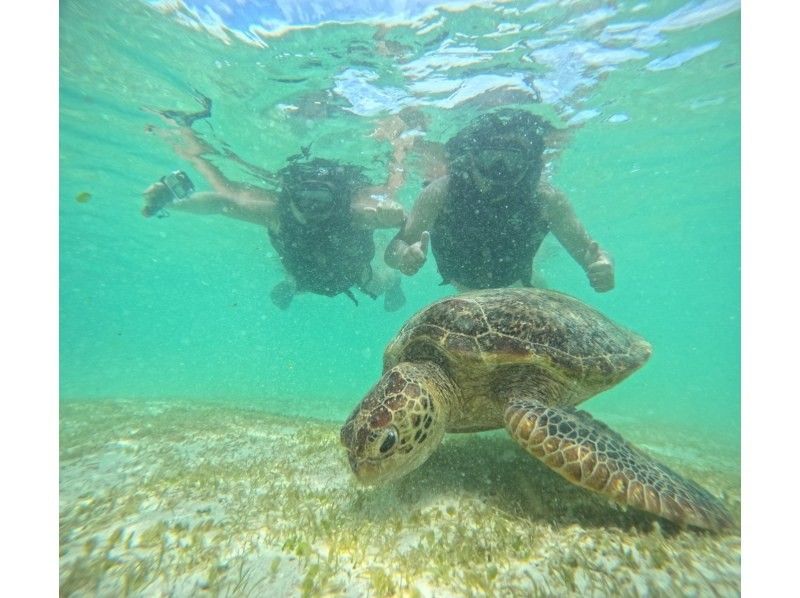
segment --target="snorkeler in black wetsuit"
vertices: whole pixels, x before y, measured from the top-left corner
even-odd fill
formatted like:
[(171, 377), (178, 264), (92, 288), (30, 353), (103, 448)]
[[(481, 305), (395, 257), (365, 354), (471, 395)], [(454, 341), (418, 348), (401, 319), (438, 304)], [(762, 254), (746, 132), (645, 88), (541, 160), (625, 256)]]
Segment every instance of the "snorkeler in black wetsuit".
[[(384, 294), (384, 307), (388, 311), (399, 309), (405, 302), (398, 275), (390, 270), (370, 265), (375, 252), (374, 231), (379, 228), (398, 228), (406, 218), (402, 206), (389, 199), (379, 199), (386, 195), (382, 188), (371, 186), (359, 167), (307, 156), (293, 156), (288, 165), (272, 176), (280, 189), (276, 192), (253, 185), (229, 180), (206, 156), (220, 153), (199, 137), (190, 127), (195, 121), (210, 116), (211, 100), (198, 92), (195, 96), (204, 108), (200, 112), (158, 111), (168, 121), (179, 126), (182, 143), (175, 146), (176, 152), (191, 163), (211, 185), (213, 191), (196, 191), (185, 173), (178, 171), (151, 185), (145, 192), (145, 205), (142, 211), (145, 216), (157, 215), (167, 206), (175, 210), (204, 215), (221, 215), (265, 226), (287, 273), (286, 279), (275, 286), (271, 293), (272, 302), (281, 309), (287, 309), (296, 293), (308, 292), (330, 296), (345, 294), (357, 303), (351, 290), (354, 286), (372, 298)], [(224, 155), (244, 164), (229, 148)], [(266, 172), (253, 166), (251, 171)], [(170, 185), (171, 180), (184, 184)]]
[(270, 239), (287, 271), (293, 277), (296, 292), (309, 292), (331, 296), (343, 293), (357, 303), (350, 289), (355, 286), (371, 297), (376, 297), (369, 287), (372, 276), (371, 262), (375, 253), (374, 230), (356, 225), (351, 210), (351, 198), (369, 183), (357, 167), (314, 158), (311, 162), (293, 162), (279, 172), (282, 186), (277, 205), (278, 226), (269, 228)]
[(386, 249), (386, 263), (408, 275), (416, 273), (426, 259), (429, 242), (432, 248), (443, 283), (451, 283), (459, 289), (494, 288), (516, 284), (531, 286), (533, 257), (547, 234), (552, 232), (575, 260), (583, 267), (593, 288), (600, 293), (614, 288), (614, 265), (609, 255), (591, 238), (578, 220), (565, 196), (541, 179), (545, 138), (551, 128), (544, 120), (523, 110), (504, 109), (477, 118), (445, 144), (448, 173), (429, 184), (419, 196), (403, 228)]

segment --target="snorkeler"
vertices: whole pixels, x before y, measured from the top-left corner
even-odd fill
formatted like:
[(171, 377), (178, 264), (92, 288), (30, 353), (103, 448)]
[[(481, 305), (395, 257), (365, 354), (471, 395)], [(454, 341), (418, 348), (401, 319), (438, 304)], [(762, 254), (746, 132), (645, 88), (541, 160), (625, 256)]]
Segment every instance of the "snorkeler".
[[(220, 215), (266, 227), (271, 241), (286, 271), (287, 277), (271, 290), (271, 300), (281, 309), (287, 309), (296, 293), (307, 292), (330, 296), (344, 294), (357, 303), (352, 287), (373, 298), (384, 295), (384, 309), (394, 312), (405, 304), (400, 275), (380, 264), (373, 267), (372, 263), (375, 253), (374, 230), (382, 228), (399, 228), (406, 217), (400, 204), (388, 198), (393, 189), (372, 186), (360, 167), (305, 155), (293, 156), (286, 166), (277, 172), (278, 192), (230, 180), (205, 156), (219, 153), (199, 137), (191, 127), (192, 123), (211, 115), (211, 100), (199, 93), (195, 96), (204, 108), (200, 112), (158, 111), (160, 115), (179, 127), (183, 144), (174, 148), (178, 154), (189, 161), (211, 186), (214, 191), (197, 191), (186, 173), (178, 171), (165, 176), (144, 190), (145, 204), (141, 213), (146, 217), (158, 215), (168, 206), (172, 210), (202, 215)], [(227, 156), (242, 160), (228, 150)]]
[(566, 196), (541, 179), (545, 138), (553, 128), (539, 117), (522, 110), (504, 109), (478, 117), (445, 144), (447, 172), (427, 185), (421, 193), (403, 227), (385, 250), (386, 263), (407, 275), (414, 275), (426, 260), (429, 243), (444, 283), (450, 283), (460, 290), (505, 287), (518, 283), (532, 287), (533, 258), (547, 234), (551, 232), (586, 273), (592, 287), (599, 293), (614, 289), (614, 264), (608, 253), (590, 236), (577, 218)]

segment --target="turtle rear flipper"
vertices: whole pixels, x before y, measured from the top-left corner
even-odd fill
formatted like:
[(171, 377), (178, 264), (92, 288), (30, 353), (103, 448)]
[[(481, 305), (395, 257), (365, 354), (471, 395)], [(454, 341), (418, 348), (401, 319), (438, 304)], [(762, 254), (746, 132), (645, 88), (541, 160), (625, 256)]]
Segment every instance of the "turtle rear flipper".
[(511, 399), (505, 411), (505, 424), (512, 437), (528, 452), (572, 483), (610, 498), (618, 503), (646, 511), (680, 524), (716, 530), (732, 526), (732, 519), (720, 502), (704, 489), (661, 464), (627, 442), (618, 434), (586, 413), (569, 408), (549, 407), (536, 399)]

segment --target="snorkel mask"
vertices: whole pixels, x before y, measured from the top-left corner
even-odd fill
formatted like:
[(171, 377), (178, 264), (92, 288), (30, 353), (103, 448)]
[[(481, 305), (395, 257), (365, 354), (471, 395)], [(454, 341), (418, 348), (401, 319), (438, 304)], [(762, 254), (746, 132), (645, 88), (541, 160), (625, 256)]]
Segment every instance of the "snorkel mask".
[(533, 166), (533, 162), (522, 147), (510, 144), (500, 147), (487, 147), (479, 149), (473, 154), (473, 165), (483, 177), (505, 184), (515, 186), (519, 184)]
[(514, 188), (529, 177), (535, 185), (541, 175), (544, 146), (544, 136), (551, 127), (540, 117), (520, 109), (505, 109), (482, 115), (471, 122), (445, 144), (453, 170), (467, 173), (476, 185), (493, 187)]
[(338, 163), (333, 161), (317, 158), (307, 162), (294, 161), (280, 171), (282, 186), (281, 196), (287, 203), (295, 219), (302, 224), (306, 224), (325, 221), (336, 213), (346, 214), (352, 190), (361, 186), (367, 182), (358, 167)]
[(335, 189), (332, 183), (316, 180), (300, 181), (292, 190), (290, 194), (290, 200), (293, 210), (303, 216), (301, 220), (312, 221), (325, 220), (331, 213), (336, 203)]

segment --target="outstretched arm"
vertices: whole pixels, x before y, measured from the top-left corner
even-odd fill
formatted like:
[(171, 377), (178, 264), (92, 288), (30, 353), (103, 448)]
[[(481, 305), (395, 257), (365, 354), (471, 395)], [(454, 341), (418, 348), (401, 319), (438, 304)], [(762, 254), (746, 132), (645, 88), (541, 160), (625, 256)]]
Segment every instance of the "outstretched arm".
[(188, 127), (180, 126), (180, 132), (181, 142), (175, 146), (175, 150), (178, 155), (189, 161), (208, 183), (218, 194), (231, 196), (238, 195), (252, 195), (254, 199), (269, 199), (269, 201), (275, 201), (271, 194), (267, 191), (246, 183), (241, 183), (228, 179), (217, 166), (210, 161), (207, 156), (220, 154), (215, 148), (204, 141), (195, 131)]
[(208, 159), (207, 155), (219, 155), (218, 151), (203, 140), (187, 125), (179, 124), (180, 141), (174, 148), (176, 153), (190, 162), (214, 190), (210, 192), (193, 192), (182, 198), (176, 198), (167, 186), (161, 181), (152, 184), (144, 192), (145, 205), (141, 213), (147, 217), (155, 215), (164, 207), (169, 205), (171, 209), (202, 215), (220, 215), (265, 226), (273, 227), (277, 225), (276, 200), (273, 194), (262, 188), (228, 179), (217, 166)]
[(426, 260), (430, 236), (429, 231), (437, 218), (444, 200), (448, 182), (447, 177), (440, 177), (425, 188), (417, 199), (403, 227), (388, 245), (384, 257), (386, 264), (410, 276), (417, 272)]
[(239, 193), (235, 194), (223, 194), (215, 192), (194, 192), (179, 200), (174, 197), (172, 193), (163, 182), (159, 181), (149, 186), (143, 193), (145, 201), (145, 205), (142, 211), (143, 215), (147, 217), (157, 214), (162, 208), (167, 206), (171, 209), (201, 215), (220, 215), (268, 227), (276, 227), (275, 205), (265, 191), (263, 196), (259, 197), (260, 190), (256, 190), (248, 194)]
[(537, 192), (544, 208), (546, 217), (549, 223), (550, 229), (562, 245), (573, 258), (585, 271), (592, 287), (598, 292), (605, 292), (614, 289), (614, 263), (608, 252), (601, 248), (598, 242), (593, 240), (577, 217), (569, 201), (565, 195), (548, 184), (540, 183)]
[(408, 154), (422, 137), (427, 126), (427, 120), (425, 116), (420, 110), (413, 108), (405, 108), (398, 113), (381, 120), (371, 136), (376, 139), (388, 141), (392, 147), (386, 182), (383, 186), (383, 190), (392, 199), (397, 190), (405, 183)]

